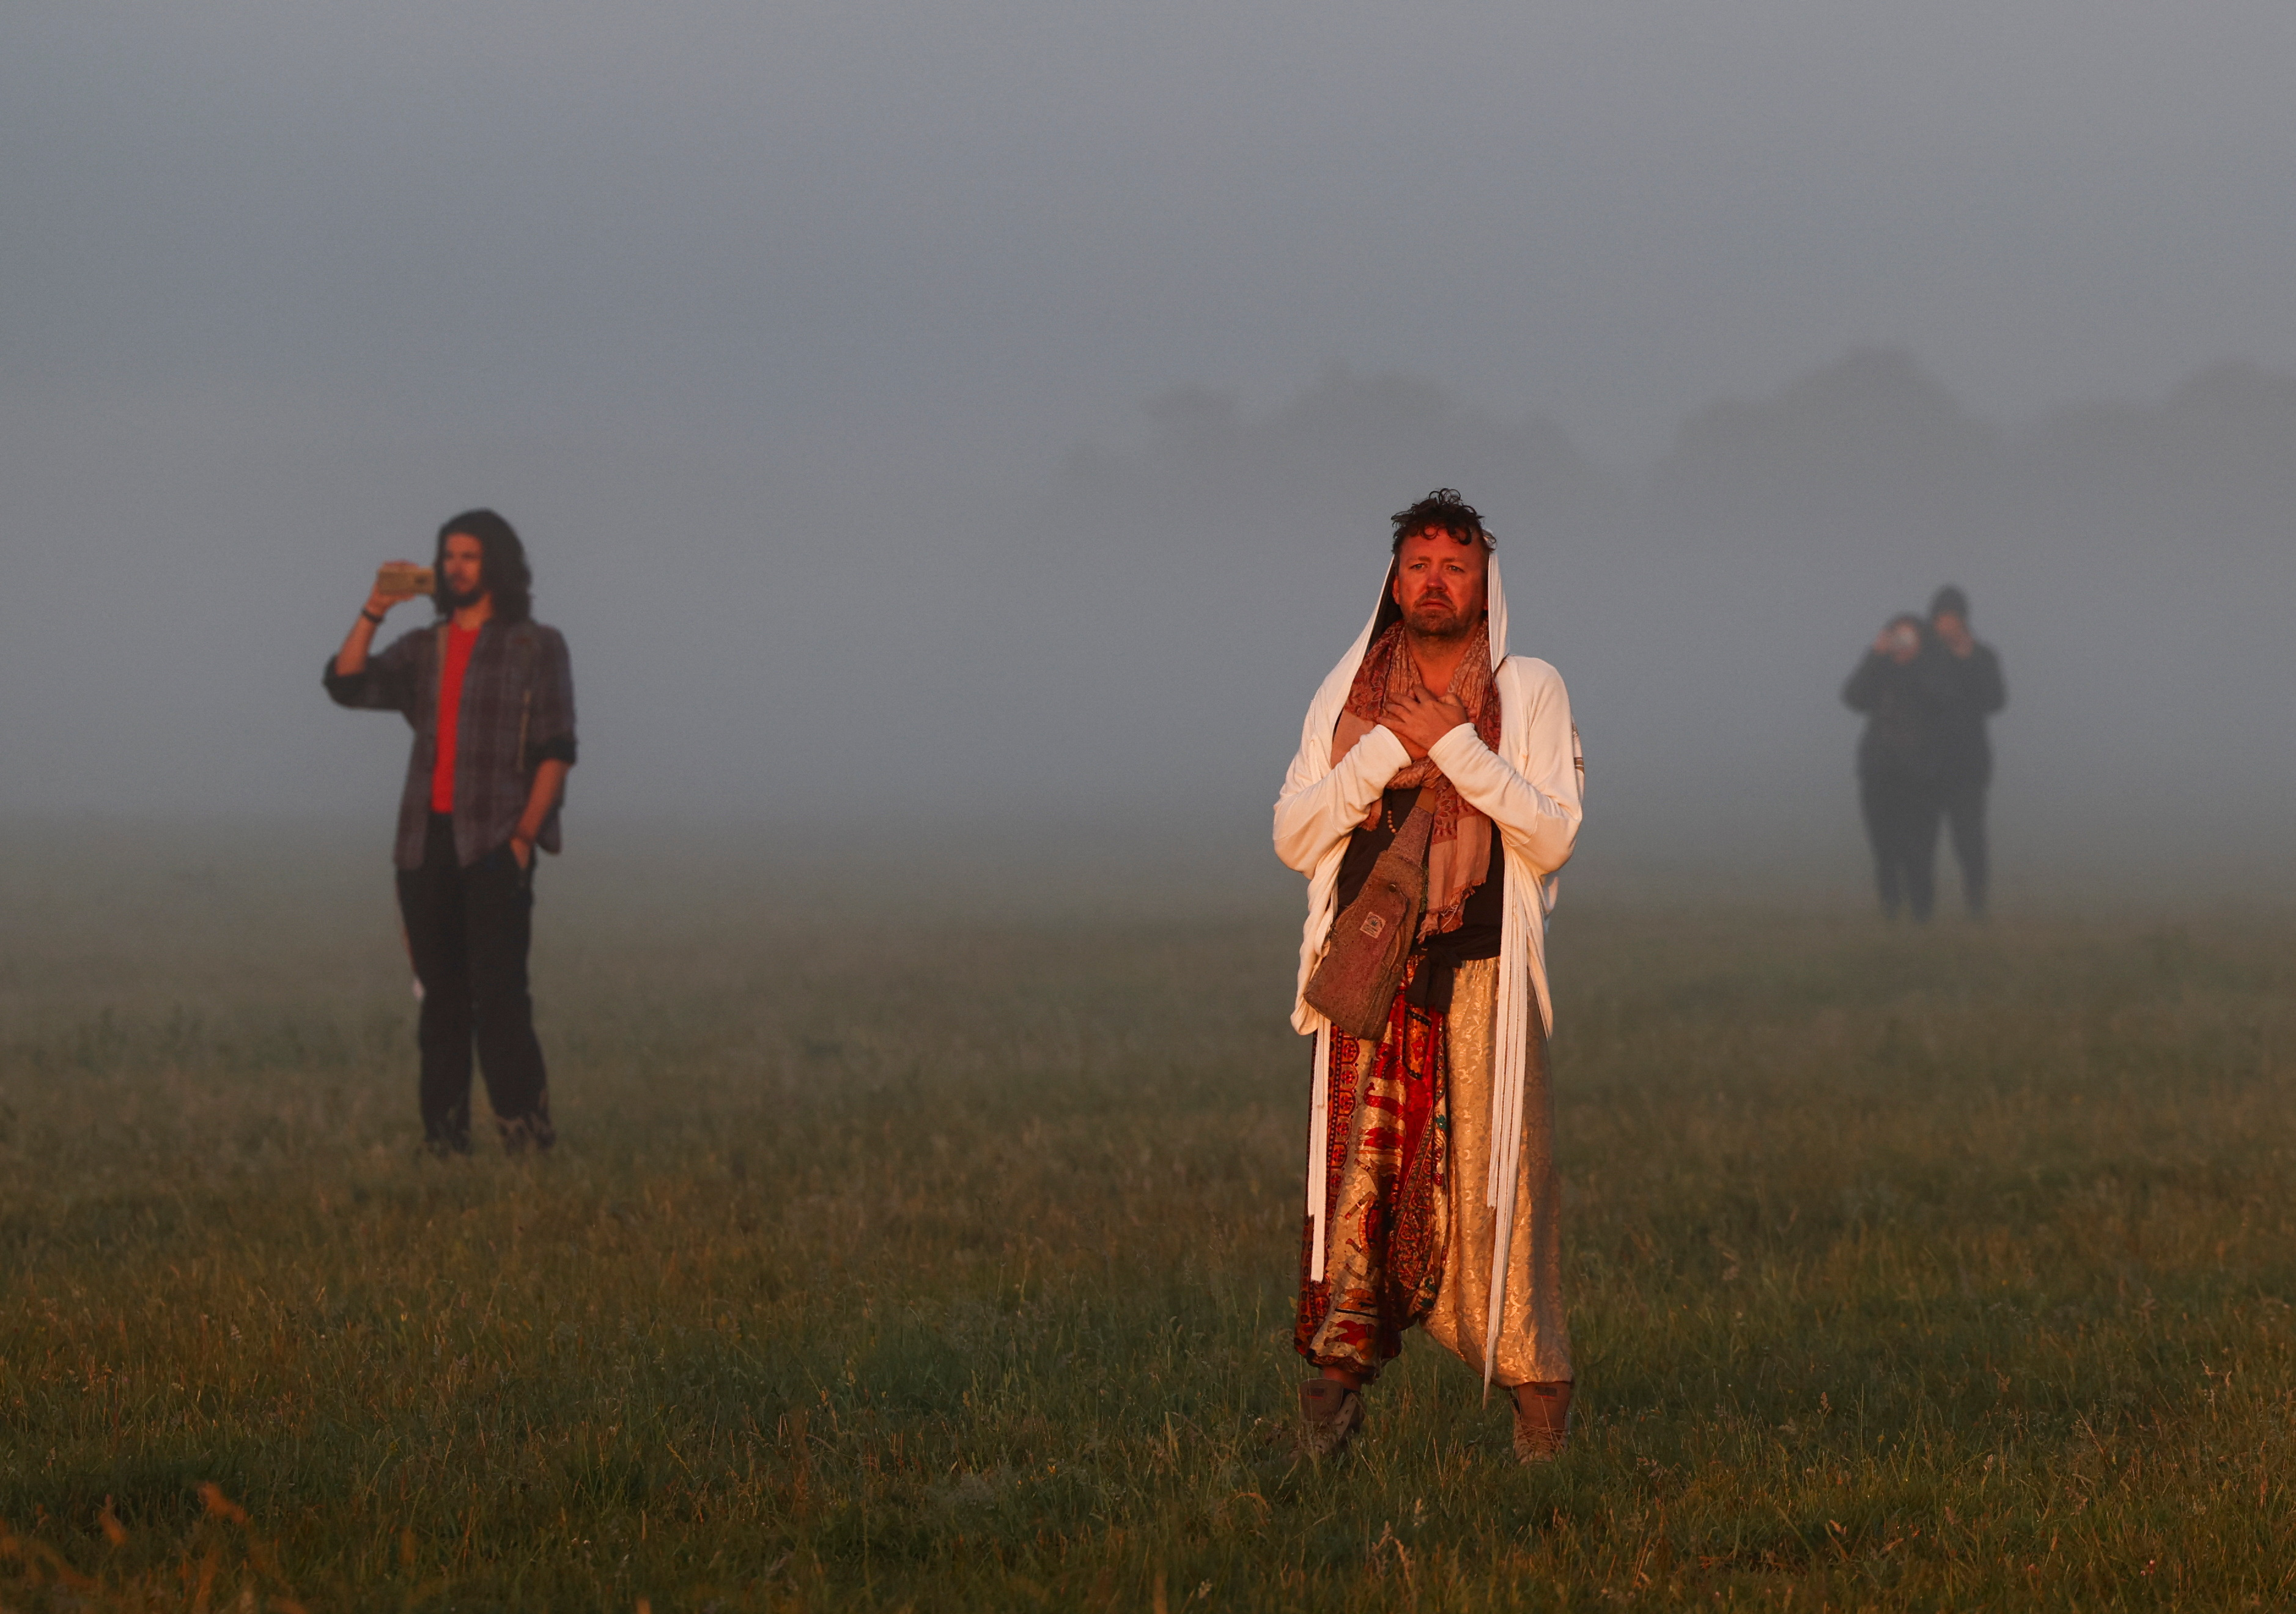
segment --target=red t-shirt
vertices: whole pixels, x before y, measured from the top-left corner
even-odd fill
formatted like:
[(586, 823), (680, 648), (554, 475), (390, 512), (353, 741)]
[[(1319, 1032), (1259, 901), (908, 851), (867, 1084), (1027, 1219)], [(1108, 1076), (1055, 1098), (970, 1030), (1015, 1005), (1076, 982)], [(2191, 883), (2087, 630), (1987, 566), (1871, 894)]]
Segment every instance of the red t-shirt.
[(434, 763), (430, 796), (430, 810), (435, 813), (452, 813), (461, 697), (465, 671), (481, 629), (449, 626), (445, 663), (440, 678)]

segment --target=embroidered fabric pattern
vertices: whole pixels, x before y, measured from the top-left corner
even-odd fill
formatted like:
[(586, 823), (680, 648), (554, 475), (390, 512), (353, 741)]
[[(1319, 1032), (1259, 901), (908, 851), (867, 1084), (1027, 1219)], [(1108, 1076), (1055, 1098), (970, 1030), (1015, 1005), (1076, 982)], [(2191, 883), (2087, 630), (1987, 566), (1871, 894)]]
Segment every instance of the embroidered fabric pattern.
[(1402, 1331), (1429, 1316), (1441, 1285), (1450, 1215), (1448, 1176), (1449, 1129), (1447, 1013), (1413, 1007), (1406, 1000), (1406, 988), (1396, 995), (1385, 1038), (1374, 1045), (1336, 1030), (1332, 1035), (1326, 1222), (1332, 1233), (1324, 1282), (1312, 1282), (1315, 1229), (1312, 1218), (1305, 1225), (1295, 1348), (1319, 1366), (1343, 1366), (1369, 1379), (1400, 1349)]
[[(1481, 882), (1488, 866), (1493, 825), (1488, 817), (1470, 805), (1431, 759), (1421, 759), (1392, 775), (1388, 790), (1431, 786), (1433, 823), (1428, 848), (1429, 904), (1418, 934), (1422, 939), (1458, 928), (1466, 897)], [(1334, 764), (1382, 719), (1391, 700), (1422, 685), (1402, 624), (1390, 626), (1366, 651), (1334, 730)], [(1501, 739), (1502, 711), (1490, 664), (1488, 622), (1480, 623), (1446, 692), (1466, 708), (1471, 724), (1486, 746), (1496, 750)], [(1362, 827), (1377, 825), (1382, 807), (1374, 803)]]

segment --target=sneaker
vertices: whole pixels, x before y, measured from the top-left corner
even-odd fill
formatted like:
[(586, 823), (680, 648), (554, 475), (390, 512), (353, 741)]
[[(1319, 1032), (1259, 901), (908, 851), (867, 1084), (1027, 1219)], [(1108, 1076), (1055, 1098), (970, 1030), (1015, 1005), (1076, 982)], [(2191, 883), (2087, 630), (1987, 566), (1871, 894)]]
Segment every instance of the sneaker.
[(1515, 1406), (1513, 1448), (1518, 1462), (1527, 1463), (1551, 1461), (1563, 1450), (1567, 1443), (1572, 1386), (1570, 1381), (1518, 1385), (1513, 1389)]
[(1358, 1389), (1332, 1379), (1320, 1377), (1303, 1383), (1300, 1388), (1300, 1423), (1299, 1446), (1301, 1455), (1318, 1460), (1337, 1454), (1364, 1421), (1361, 1398)]

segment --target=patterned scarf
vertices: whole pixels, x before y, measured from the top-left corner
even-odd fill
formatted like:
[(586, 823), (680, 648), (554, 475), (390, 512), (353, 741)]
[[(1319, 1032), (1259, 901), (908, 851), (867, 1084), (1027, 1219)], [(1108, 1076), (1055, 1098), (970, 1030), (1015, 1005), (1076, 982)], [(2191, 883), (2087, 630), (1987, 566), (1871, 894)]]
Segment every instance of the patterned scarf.
[[(1408, 765), (1389, 782), (1390, 790), (1431, 786), (1433, 822), (1428, 853), (1428, 910), (1419, 932), (1421, 941), (1461, 925), (1464, 902), (1488, 874), (1493, 825), (1488, 817), (1468, 804), (1430, 758)], [(1390, 626), (1366, 651), (1333, 733), (1333, 765), (1383, 719), (1390, 703), (1423, 684), (1401, 622)], [(1471, 724), (1487, 746), (1497, 750), (1501, 730), (1501, 708), (1492, 675), (1488, 622), (1479, 622), (1445, 693), (1465, 707)], [(1378, 825), (1385, 803), (1375, 801), (1362, 828)]]

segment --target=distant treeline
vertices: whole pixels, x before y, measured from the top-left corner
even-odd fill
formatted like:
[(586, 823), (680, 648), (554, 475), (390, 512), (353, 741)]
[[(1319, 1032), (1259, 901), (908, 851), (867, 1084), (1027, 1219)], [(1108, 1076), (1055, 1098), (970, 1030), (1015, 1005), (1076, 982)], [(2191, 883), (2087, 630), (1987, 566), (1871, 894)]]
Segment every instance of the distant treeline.
[[(1595, 815), (1611, 821), (1613, 848), (1724, 856), (1750, 841), (1783, 852), (1820, 832), (1849, 836), (1851, 725), (1833, 693), (1881, 621), (1953, 580), (1971, 591), (1979, 633), (2002, 648), (2016, 699), (1997, 729), (2012, 867), (2019, 840), (2092, 864), (2226, 855), (2262, 842), (2295, 783), (2296, 379), (2233, 363), (2205, 371), (2156, 402), (2068, 405), (2013, 429), (1975, 416), (1907, 353), (1860, 349), (1766, 398), (1718, 402), (1692, 416), (1655, 464), (1603, 467), (1549, 421), (1502, 422), (1424, 381), (1334, 370), (1285, 406), (1254, 415), (1219, 393), (1177, 392), (1150, 411), (1150, 440), (1132, 452), (1078, 451), (1067, 463), (1062, 503), (1109, 537), (1089, 562), (1131, 599), (1187, 600), (1172, 616), (1112, 623), (1118, 638), (1171, 631), (1220, 645), (1194, 694), (1269, 689), (1256, 733), (1234, 734), (1236, 766), (1266, 755), (1304, 689), (1368, 609), (1386, 512), (1438, 481), (1464, 487), (1501, 533), (1519, 651), (1545, 655), (1565, 671), (1588, 737)], [(1255, 637), (1247, 620), (1273, 604), (1283, 631)], [(1201, 565), (1219, 586), (1199, 594), (1184, 579)]]

